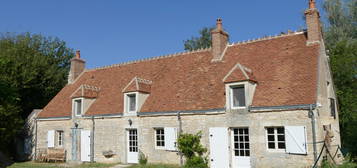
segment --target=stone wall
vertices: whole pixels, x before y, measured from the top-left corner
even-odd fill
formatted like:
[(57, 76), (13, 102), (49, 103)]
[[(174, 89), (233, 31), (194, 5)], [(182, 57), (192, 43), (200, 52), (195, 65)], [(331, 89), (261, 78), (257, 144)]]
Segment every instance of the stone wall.
[[(311, 123), (307, 110), (272, 112), (248, 112), (245, 110), (235, 110), (213, 114), (197, 115), (182, 115), (182, 120), (183, 132), (191, 133), (195, 133), (199, 131), (203, 133), (202, 142), (208, 149), (209, 145), (209, 127), (228, 127), (232, 128), (241, 127), (249, 127), (251, 155), (251, 164), (256, 167), (280, 167), (283, 165), (291, 167), (299, 167), (308, 166), (313, 163), (313, 155)], [(149, 116), (145, 117), (129, 116), (128, 117), (112, 118), (95, 118), (94, 151), (95, 156), (94, 160), (98, 162), (126, 162), (126, 149), (127, 145), (126, 134), (126, 129), (133, 128), (138, 128), (138, 133), (139, 149), (147, 156), (150, 162), (172, 163), (179, 164), (179, 156), (176, 152), (168, 151), (161, 149), (155, 149), (155, 133), (154, 128), (159, 127), (179, 127), (179, 123), (176, 116)], [(308, 155), (300, 155), (288, 154), (284, 152), (268, 152), (266, 148), (266, 140), (265, 127), (270, 126), (306, 126), (307, 133)], [(72, 160), (71, 155), (71, 130), (74, 126), (74, 122), (77, 122), (79, 128), (87, 130), (92, 130), (93, 121), (90, 119), (78, 119), (74, 120), (50, 121), (38, 121), (38, 148), (47, 148), (47, 130), (64, 130), (64, 147), (67, 151), (67, 160)], [(105, 158), (102, 152), (112, 150), (115, 155), (110, 158)], [(132, 125), (129, 125), (129, 119), (132, 120)]]

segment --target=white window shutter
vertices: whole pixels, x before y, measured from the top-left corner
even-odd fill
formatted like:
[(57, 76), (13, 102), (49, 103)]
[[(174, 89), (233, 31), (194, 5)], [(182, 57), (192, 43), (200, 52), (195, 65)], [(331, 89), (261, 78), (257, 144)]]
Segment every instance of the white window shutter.
[(52, 147), (54, 147), (54, 145), (55, 133), (54, 135), (55, 131), (53, 130), (49, 130), (47, 136), (47, 143), (49, 148)]
[(286, 151), (287, 153), (296, 154), (307, 154), (306, 137), (306, 130), (305, 126), (285, 126), (285, 135), (286, 147)]
[(165, 145), (165, 149), (168, 150), (177, 150), (177, 129), (172, 127), (165, 127), (164, 130)]
[(229, 168), (229, 143), (229, 139), (228, 128), (226, 127), (211, 127), (213, 128), (209, 128), (209, 138), (210, 158), (210, 167), (213, 168)]

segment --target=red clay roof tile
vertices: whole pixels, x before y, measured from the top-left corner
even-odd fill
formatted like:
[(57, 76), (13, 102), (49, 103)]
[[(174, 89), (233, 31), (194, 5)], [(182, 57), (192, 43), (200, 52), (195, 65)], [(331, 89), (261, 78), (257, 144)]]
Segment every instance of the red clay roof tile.
[[(306, 35), (301, 33), (299, 34), (292, 34), (270, 39), (262, 40), (229, 46), (222, 61), (220, 62), (211, 62), (212, 56), (208, 50), (182, 54), (174, 56), (125, 64), (99, 69), (90, 70), (81, 75), (75, 82), (64, 87), (48, 104), (39, 115), (39, 117), (54, 117), (71, 116), (71, 95), (75, 92), (77, 88), (83, 84), (100, 87), (101, 89), (98, 96), (85, 115), (116, 114), (121, 114), (123, 111), (123, 90), (131, 81), (134, 77), (138, 76), (144, 79), (149, 79), (153, 82), (150, 86), (150, 94), (145, 103), (141, 108), (141, 112), (152, 112), (186, 110), (202, 110), (220, 108), (225, 108), (225, 85), (222, 80), (237, 62), (250, 68), (255, 75), (249, 74), (250, 78), (254, 78), (258, 83), (254, 94), (252, 106), (274, 106), (308, 104), (315, 103), (316, 99), (317, 77), (317, 60), (319, 52), (319, 45), (306, 46)], [(237, 78), (242, 78), (238, 74)], [(147, 86), (140, 86), (144, 88)]]

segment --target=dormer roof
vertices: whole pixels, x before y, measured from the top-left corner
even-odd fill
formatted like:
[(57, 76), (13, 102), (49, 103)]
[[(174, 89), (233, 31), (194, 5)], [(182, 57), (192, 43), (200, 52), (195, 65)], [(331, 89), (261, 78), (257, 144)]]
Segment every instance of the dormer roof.
[(131, 92), (135, 92), (150, 93), (152, 81), (144, 79), (138, 77), (134, 77), (130, 82), (122, 91), (124, 93)]

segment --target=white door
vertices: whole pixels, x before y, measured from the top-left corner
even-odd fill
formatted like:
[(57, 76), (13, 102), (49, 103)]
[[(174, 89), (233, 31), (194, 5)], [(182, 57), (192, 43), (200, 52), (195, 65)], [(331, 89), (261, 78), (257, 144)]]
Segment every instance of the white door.
[(50, 148), (54, 147), (54, 139), (55, 133), (54, 135), (55, 131), (53, 130), (49, 130), (47, 136), (47, 144), (48, 146), (46, 147)]
[(228, 128), (224, 127), (215, 127), (209, 129), (209, 133), (210, 153), (210, 167), (213, 168), (229, 168), (229, 144), (228, 139), (229, 141), (228, 134)]
[(233, 146), (232, 157), (233, 155), (232, 162), (233, 168), (249, 168), (251, 167), (250, 162), (250, 153), (249, 134), (249, 129), (247, 128), (235, 128), (233, 129), (232, 130), (232, 148)]
[(127, 130), (127, 147), (127, 162), (130, 163), (138, 163), (138, 142), (137, 129), (131, 129)]
[(172, 127), (165, 127), (164, 129), (164, 133), (165, 149), (167, 150), (176, 151), (177, 149), (177, 129)]
[(81, 130), (81, 142), (80, 146), (81, 150), (81, 161), (85, 162), (89, 162), (90, 160), (90, 131), (88, 130)]

